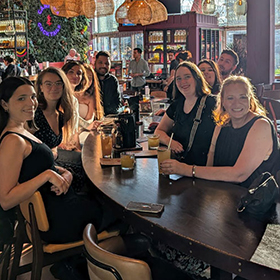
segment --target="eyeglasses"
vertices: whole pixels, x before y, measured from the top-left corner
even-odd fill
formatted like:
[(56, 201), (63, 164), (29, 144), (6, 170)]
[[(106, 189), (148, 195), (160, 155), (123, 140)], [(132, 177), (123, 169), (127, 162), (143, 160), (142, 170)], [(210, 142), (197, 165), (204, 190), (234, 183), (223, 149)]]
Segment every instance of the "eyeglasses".
[(54, 86), (58, 88), (64, 87), (63, 86), (63, 82), (62, 81), (58, 81), (56, 82), (44, 82), (43, 84), (49, 89), (53, 88), (51, 87)]

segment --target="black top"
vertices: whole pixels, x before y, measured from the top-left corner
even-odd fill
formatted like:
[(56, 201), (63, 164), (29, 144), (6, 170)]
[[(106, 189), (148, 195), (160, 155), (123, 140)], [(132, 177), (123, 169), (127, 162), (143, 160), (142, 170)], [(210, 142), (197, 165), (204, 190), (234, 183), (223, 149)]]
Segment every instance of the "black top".
[[(45, 206), (50, 226), (50, 231), (40, 233), (43, 240), (53, 243), (71, 242), (81, 240), (84, 227), (86, 226), (88, 222), (93, 222), (99, 229), (102, 218), (102, 211), (99, 205), (94, 201), (87, 200), (76, 195), (71, 187), (65, 195), (63, 194), (58, 196), (50, 190), (51, 185), (48, 181), (38, 189), (42, 196)], [(12, 133), (20, 136), (30, 142), (32, 149), (31, 153), (23, 160), (21, 170), (19, 177), (19, 183), (25, 182), (37, 176), (43, 172), (49, 169), (56, 171), (54, 164), (53, 153), (46, 144), (37, 142), (25, 136), (18, 133), (8, 131), (0, 138), (0, 143), (5, 136)]]
[(2, 80), (3, 80), (8, 77), (15, 76), (20, 76), (21, 72), (21, 70), (18, 66), (13, 64), (9, 64), (5, 70), (2, 74)]
[(186, 152), (189, 140), (190, 134), (196, 114), (198, 108), (200, 103), (201, 97), (198, 98), (193, 108), (188, 114), (184, 113), (183, 108), (185, 99), (184, 97), (180, 97), (172, 103), (169, 107), (166, 112), (169, 118), (170, 118), (174, 121), (174, 125), (170, 133), (174, 132), (173, 139), (179, 141), (183, 145), (184, 151), (182, 155), (184, 157), (183, 161), (188, 164), (194, 164), (202, 166), (207, 164), (207, 157), (215, 125), (213, 120), (212, 113), (215, 107), (216, 101), (215, 97), (211, 95), (208, 95), (205, 104), (201, 117), (201, 121), (196, 132), (192, 147), (188, 153)]
[(118, 87), (119, 87), (119, 83), (117, 79), (114, 75), (107, 73), (109, 74), (106, 74), (103, 80), (101, 80), (98, 75), (98, 77), (101, 90), (102, 102), (103, 102), (104, 112), (105, 115), (112, 114), (117, 114), (118, 110), (121, 106), (122, 105), (121, 100), (121, 94)]
[[(243, 148), (248, 133), (257, 119), (265, 117), (260, 116), (256, 116), (242, 127), (234, 129), (231, 125), (222, 127), (219, 135), (217, 139), (214, 157), (214, 166), (234, 166)], [(270, 120), (267, 119), (271, 126), (271, 130), (273, 142), (273, 149), (271, 154), (267, 160), (263, 161), (259, 167), (255, 170), (247, 180), (241, 183), (241, 186), (249, 187), (253, 180), (258, 177), (262, 173), (267, 171), (275, 175), (279, 167), (280, 162), (279, 159), (279, 146), (276, 132), (273, 125)]]
[(34, 119), (37, 127), (40, 129), (34, 133), (35, 136), (47, 145), (51, 149), (55, 147), (59, 146), (62, 140), (62, 136), (63, 118), (63, 113), (59, 111), (59, 133), (57, 136), (50, 126), (41, 109), (37, 108)]
[(174, 69), (175, 71), (179, 63), (176, 59), (172, 60), (170, 63), (170, 73), (171, 71), (172, 70)]

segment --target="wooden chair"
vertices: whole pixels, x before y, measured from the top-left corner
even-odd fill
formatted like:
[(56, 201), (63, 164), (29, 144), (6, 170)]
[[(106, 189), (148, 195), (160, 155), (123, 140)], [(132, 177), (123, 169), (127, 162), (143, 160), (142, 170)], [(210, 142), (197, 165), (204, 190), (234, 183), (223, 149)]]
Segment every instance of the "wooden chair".
[(280, 129), (278, 128), (278, 124), (280, 124), (280, 101), (269, 98), (263, 97), (261, 102), (268, 114), (266, 115), (272, 120), (276, 130), (278, 132), (278, 136), (280, 133)]
[(279, 89), (277, 90), (265, 90), (263, 93), (263, 97), (271, 98), (276, 100), (280, 100), (280, 91)]
[(12, 250), (13, 245), (15, 242), (14, 234), (16, 229), (16, 223), (14, 223), (14, 216), (9, 213), (1, 209), (0, 208), (1, 213), (0, 214), (0, 264), (0, 279), (3, 280), (7, 280), (10, 268), (10, 262)]
[(8, 278), (9, 265), (10, 261), (12, 244), (10, 243), (8, 244), (4, 244), (1, 252), (0, 253), (0, 279), (3, 280), (7, 280)]
[(264, 83), (259, 83), (261, 84), (256, 84), (255, 87), (255, 93), (259, 100), (261, 100), (262, 96), (263, 98), (264, 90)]
[(151, 96), (158, 98), (167, 98), (167, 93), (164, 91), (153, 91), (150, 93), (150, 97)]
[[(20, 204), (18, 215), (19, 225), (16, 234), (16, 240), (14, 258), (12, 265), (10, 280), (15, 280), (18, 275), (26, 272), (31, 271), (31, 280), (37, 280), (41, 278), (42, 269), (43, 267), (54, 263), (71, 256), (79, 254), (83, 252), (83, 240), (78, 241), (76, 242), (60, 244), (49, 244), (43, 241), (40, 236), (39, 230), (45, 232), (49, 230), (49, 224), (43, 200), (39, 191), (37, 191), (28, 199)], [(26, 239), (24, 236), (27, 234), (29, 241), (32, 245), (33, 259), (32, 263), (20, 266), (19, 264), (22, 251), (23, 243), (26, 243)], [(104, 231), (99, 234), (98, 238), (102, 239), (119, 234), (118, 230), (111, 233)]]
[[(117, 243), (112, 242), (108, 239), (98, 245), (97, 241), (97, 237), (95, 228), (92, 224), (88, 224), (84, 230), (83, 236), (85, 249), (85, 254), (87, 259), (89, 276), (93, 280), (131, 280), (129, 279), (138, 280), (151, 280), (152, 278), (150, 269), (147, 263), (143, 261), (118, 255), (118, 254), (111, 252), (115, 252), (115, 246), (110, 243)], [(112, 246), (108, 246), (108, 242), (110, 245)]]
[(280, 88), (280, 82), (276, 82), (272, 83), (272, 90), (279, 90)]

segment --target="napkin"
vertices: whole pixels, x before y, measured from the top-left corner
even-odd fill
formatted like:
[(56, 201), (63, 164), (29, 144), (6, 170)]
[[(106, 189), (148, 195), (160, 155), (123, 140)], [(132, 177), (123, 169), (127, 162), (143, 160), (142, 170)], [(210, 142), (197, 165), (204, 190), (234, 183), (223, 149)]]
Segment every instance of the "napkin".
[(259, 245), (256, 250), (251, 259), (251, 261), (271, 268), (279, 270), (280, 268), (280, 225), (272, 224), (268, 224), (266, 228), (265, 232)]

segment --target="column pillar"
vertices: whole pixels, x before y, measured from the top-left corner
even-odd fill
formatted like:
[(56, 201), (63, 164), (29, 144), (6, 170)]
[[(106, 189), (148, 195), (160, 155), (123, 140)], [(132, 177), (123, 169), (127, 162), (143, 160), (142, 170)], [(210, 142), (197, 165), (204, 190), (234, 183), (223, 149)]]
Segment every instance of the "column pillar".
[(253, 84), (263, 83), (268, 84), (274, 83), (275, 75), (275, 27), (275, 0), (247, 0), (248, 5), (247, 20), (247, 76), (251, 79)]

